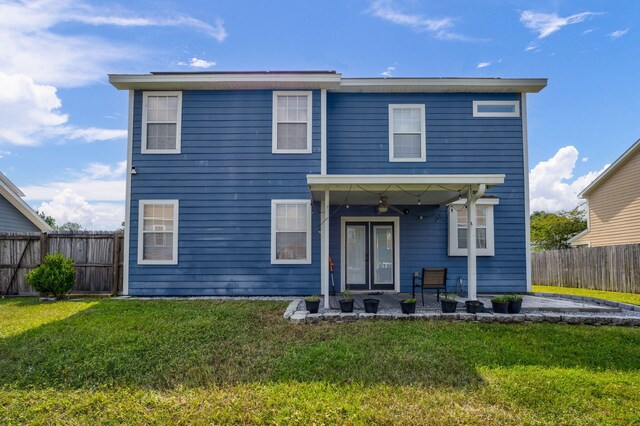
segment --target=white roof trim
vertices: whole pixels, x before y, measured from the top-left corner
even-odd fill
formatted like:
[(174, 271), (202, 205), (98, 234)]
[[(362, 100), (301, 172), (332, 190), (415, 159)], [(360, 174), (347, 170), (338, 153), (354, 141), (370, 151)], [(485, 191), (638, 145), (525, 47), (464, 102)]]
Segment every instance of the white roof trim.
[(612, 175), (635, 153), (640, 150), (640, 138), (629, 148), (612, 164), (592, 182), (579, 194), (579, 198), (585, 198), (592, 192), (602, 183)]
[(50, 232), (54, 230), (20, 197), (25, 195), (19, 190), (15, 191), (17, 188), (8, 178), (0, 173), (0, 194), (6, 199), (29, 220), (43, 232)]
[(567, 240), (568, 243), (572, 244), (581, 238), (588, 234), (589, 230), (590, 229), (586, 229), (584, 230)]
[[(488, 187), (503, 184), (505, 178), (505, 174), (451, 174), (443, 175), (439, 174), (407, 175), (377, 174), (379, 175), (307, 175), (307, 184), (314, 189), (326, 189), (330, 190), (349, 189), (355, 186), (354, 190), (357, 190), (357, 186), (401, 186), (405, 189), (412, 188), (422, 188), (432, 186), (448, 186), (447, 190), (458, 190), (469, 186), (476, 187), (481, 184), (487, 185)], [(442, 187), (434, 188), (434, 190), (442, 190)]]
[(547, 79), (543, 78), (537, 79), (512, 79), (490, 78), (389, 78), (385, 79), (377, 78), (343, 78), (338, 91), (347, 92), (463, 92), (520, 93), (524, 92), (537, 93), (547, 85)]
[(119, 90), (177, 90), (200, 89), (217, 90), (252, 89), (326, 89), (331, 91), (348, 92), (461, 92), (504, 93), (540, 92), (547, 84), (547, 78), (529, 79), (469, 78), (342, 78), (342, 74), (327, 72), (260, 72), (232, 73), (194, 73), (124, 74), (109, 74), (109, 82)]
[[(485, 198), (481, 198), (476, 201), (476, 204), (485, 205), (498, 205), (499, 203), (499, 199), (495, 197), (487, 197)], [(468, 202), (466, 198), (462, 198), (449, 203), (447, 204), (450, 205), (464, 205)]]

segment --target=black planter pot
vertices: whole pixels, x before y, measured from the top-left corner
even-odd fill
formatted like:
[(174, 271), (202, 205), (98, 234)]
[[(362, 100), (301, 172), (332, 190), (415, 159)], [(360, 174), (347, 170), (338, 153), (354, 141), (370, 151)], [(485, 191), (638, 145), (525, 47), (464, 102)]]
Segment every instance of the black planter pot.
[(500, 313), (505, 314), (509, 313), (509, 308), (510, 302), (498, 302), (492, 301), (492, 306), (494, 314), (495, 313)]
[(344, 300), (339, 300), (340, 308), (341, 312), (345, 313), (349, 313), (353, 312), (353, 307), (354, 303), (353, 299), (349, 300), (346, 300), (342, 299)]
[(484, 310), (484, 306), (481, 302), (477, 300), (472, 300), (474, 301), (467, 301), (465, 302), (466, 312), (469, 313), (476, 313), (483, 312)]
[(363, 299), (365, 311), (367, 313), (377, 313), (378, 309), (379, 301), (378, 299)]
[(458, 302), (454, 300), (442, 299), (441, 300), (441, 308), (443, 313), (455, 313), (456, 311)]
[(318, 313), (320, 302), (319, 300), (315, 301), (309, 301), (305, 300), (306, 310), (313, 314)]
[(415, 312), (416, 306), (416, 302), (408, 303), (406, 303), (403, 301), (400, 302), (401, 309), (403, 314), (414, 314)]
[(515, 314), (520, 313), (522, 305), (522, 300), (512, 301), (514, 300), (510, 301), (508, 307), (508, 311), (509, 313), (513, 313)]

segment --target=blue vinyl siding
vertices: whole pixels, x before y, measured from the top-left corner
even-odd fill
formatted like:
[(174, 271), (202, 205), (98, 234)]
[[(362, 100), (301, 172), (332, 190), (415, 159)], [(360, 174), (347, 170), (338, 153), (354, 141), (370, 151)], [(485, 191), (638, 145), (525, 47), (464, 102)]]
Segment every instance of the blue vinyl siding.
[[(478, 291), (526, 291), (526, 258), (522, 118), (474, 118), (472, 108), (473, 100), (520, 100), (520, 94), (477, 94), (455, 93), (429, 94), (358, 94), (328, 93), (328, 174), (506, 174), (505, 183), (489, 190), (486, 194), (500, 197), (500, 204), (494, 207), (495, 243), (495, 257), (478, 257), (477, 263)], [(448, 267), (448, 286), (454, 289), (457, 278), (461, 277), (466, 287), (466, 257), (448, 256), (448, 219), (446, 206), (407, 206), (413, 214), (400, 218), (401, 291), (410, 291), (412, 273), (424, 267)], [(426, 104), (426, 162), (389, 163), (388, 104)], [(336, 263), (336, 281), (340, 280), (340, 215), (355, 215), (353, 210), (345, 214), (344, 209), (332, 217), (330, 254)], [(413, 215), (424, 215), (422, 222)], [(374, 215), (370, 209), (362, 215)]]
[[(133, 161), (137, 174), (132, 177), (129, 293), (133, 295), (292, 295), (320, 293), (320, 215), (318, 202), (313, 204), (312, 227), (312, 265), (270, 265), (271, 199), (309, 199), (306, 174), (320, 174), (320, 90), (313, 91), (313, 152), (309, 154), (272, 154), (272, 90), (250, 91), (183, 91), (182, 154), (140, 154), (142, 92), (136, 92), (134, 100)], [(472, 100), (520, 100), (520, 94), (391, 94), (327, 93), (327, 166), (329, 174), (442, 174), (505, 173), (505, 183), (486, 192), (500, 198), (500, 204), (494, 207), (495, 257), (478, 257), (478, 291), (526, 291), (523, 146), (521, 118), (473, 118)], [(408, 206), (412, 214), (400, 218), (401, 291), (410, 291), (412, 273), (424, 267), (448, 267), (449, 287), (453, 289), (459, 276), (466, 282), (466, 257), (448, 257), (448, 219), (446, 206)], [(138, 202), (142, 199), (176, 199), (180, 201), (178, 265), (137, 265)], [(426, 162), (406, 163), (389, 162), (388, 139), (388, 105), (392, 103), (424, 103), (426, 110)], [(336, 264), (336, 285), (340, 285), (340, 236), (341, 216), (374, 216), (373, 207), (355, 206), (335, 212), (336, 206), (332, 206), (330, 254)]]
[[(132, 176), (129, 295), (288, 295), (318, 293), (320, 288), (320, 252), (318, 203), (313, 205), (312, 234), (312, 263), (308, 265), (270, 265), (271, 230), (271, 199), (309, 199), (306, 175), (320, 173), (320, 91), (313, 91), (313, 122), (312, 128), (313, 150), (312, 154), (272, 154), (272, 90), (258, 91), (183, 91), (181, 154), (141, 154), (142, 92), (136, 92), (134, 101), (133, 160), (137, 174)], [(180, 201), (179, 224), (178, 265), (137, 265), (138, 201), (142, 199), (176, 199)]]
[(0, 232), (38, 232), (41, 230), (35, 225), (17, 209), (6, 199), (2, 196), (0, 196)]

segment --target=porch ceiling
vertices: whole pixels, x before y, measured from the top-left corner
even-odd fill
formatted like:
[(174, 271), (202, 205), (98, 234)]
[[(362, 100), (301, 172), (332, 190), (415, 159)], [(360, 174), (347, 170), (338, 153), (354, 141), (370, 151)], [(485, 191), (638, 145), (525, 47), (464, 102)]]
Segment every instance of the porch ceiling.
[(423, 205), (439, 205), (450, 201), (459, 196), (461, 192), (470, 189), (477, 190), (480, 185), (484, 184), (487, 188), (504, 183), (505, 174), (482, 174), (426, 175), (308, 175), (307, 180), (313, 199), (317, 201), (323, 200), (325, 189), (330, 191), (330, 203), (335, 204), (347, 203), (355, 205), (361, 205), (376, 204), (381, 196), (386, 197), (388, 202), (393, 205), (415, 205), (419, 202)]

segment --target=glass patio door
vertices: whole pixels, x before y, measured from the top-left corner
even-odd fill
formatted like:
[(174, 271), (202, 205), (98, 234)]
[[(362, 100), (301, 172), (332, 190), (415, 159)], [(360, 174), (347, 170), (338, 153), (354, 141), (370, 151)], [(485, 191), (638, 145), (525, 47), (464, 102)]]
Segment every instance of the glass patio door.
[(383, 222), (347, 222), (346, 226), (345, 257), (345, 283), (347, 288), (351, 290), (393, 290), (395, 286), (394, 278), (395, 274), (394, 255), (394, 228), (393, 223)]

